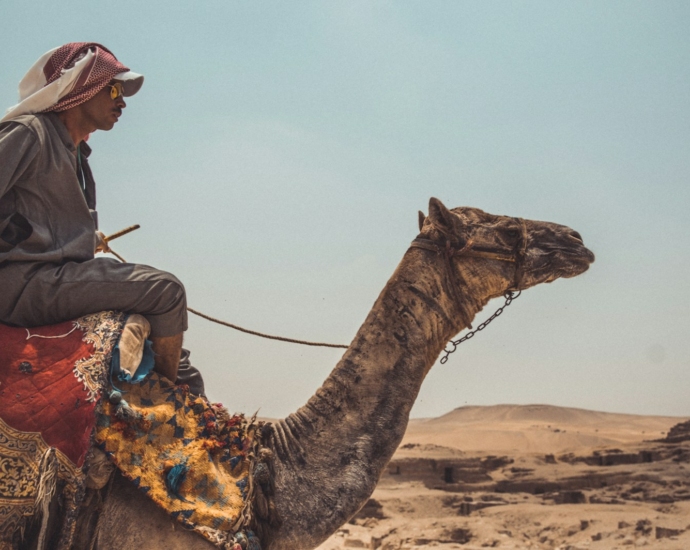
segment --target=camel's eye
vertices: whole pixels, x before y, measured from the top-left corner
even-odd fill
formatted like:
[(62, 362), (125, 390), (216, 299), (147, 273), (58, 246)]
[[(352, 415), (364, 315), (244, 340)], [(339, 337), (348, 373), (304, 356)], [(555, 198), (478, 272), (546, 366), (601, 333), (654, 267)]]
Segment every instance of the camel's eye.
[(518, 238), (520, 234), (518, 230), (514, 229), (512, 229), (507, 231), (507, 236), (511, 239), (516, 239)]

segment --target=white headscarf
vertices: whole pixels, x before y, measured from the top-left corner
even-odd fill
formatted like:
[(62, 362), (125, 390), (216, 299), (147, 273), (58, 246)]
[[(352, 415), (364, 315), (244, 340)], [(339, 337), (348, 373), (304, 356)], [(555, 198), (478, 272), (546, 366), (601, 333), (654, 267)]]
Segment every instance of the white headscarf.
[(85, 102), (98, 92), (112, 79), (123, 81), (125, 96), (135, 95), (143, 83), (144, 76), (132, 72), (118, 61), (107, 48), (95, 43), (71, 43), (53, 49), (42, 55), (33, 65), (19, 83), (19, 103), (9, 108), (0, 122), (25, 114), (32, 114), (52, 110), (64, 110)]

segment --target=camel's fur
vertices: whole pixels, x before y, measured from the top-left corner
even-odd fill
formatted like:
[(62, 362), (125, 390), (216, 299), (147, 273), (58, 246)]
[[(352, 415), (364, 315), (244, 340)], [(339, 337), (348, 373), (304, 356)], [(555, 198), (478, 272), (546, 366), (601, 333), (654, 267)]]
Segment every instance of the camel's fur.
[[(490, 299), (501, 295), (514, 284), (515, 264), (479, 258), (460, 258), (452, 260), (453, 275), (447, 260), (431, 251), (411, 247), (407, 252), (349, 347), (323, 385), (303, 407), (266, 430), (265, 443), (275, 454), (276, 507), (282, 521), (271, 547), (277, 550), (295, 550), (315, 547), (351, 517), (366, 502), (405, 432), (410, 411), (424, 378), (448, 340), (466, 326)], [(129, 548), (206, 549), (212, 545), (177, 526), (140, 493), (118, 477), (100, 520), (97, 549)], [(521, 290), (556, 278), (576, 276), (586, 270), (594, 258), (577, 233), (562, 225), (525, 220), (527, 239)], [(431, 198), (428, 217), (420, 216), (421, 237), (439, 242), (473, 240), (477, 246), (513, 249), (517, 238), (515, 220), (470, 208), (446, 209), (440, 201)]]

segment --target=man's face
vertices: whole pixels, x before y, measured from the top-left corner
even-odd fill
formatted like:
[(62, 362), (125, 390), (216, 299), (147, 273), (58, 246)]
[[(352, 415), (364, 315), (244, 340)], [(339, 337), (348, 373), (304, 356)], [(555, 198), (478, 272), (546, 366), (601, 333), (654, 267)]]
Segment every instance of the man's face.
[(111, 82), (91, 99), (80, 105), (84, 119), (96, 130), (111, 130), (121, 115), (123, 110), (126, 106), (123, 95), (119, 95), (116, 99), (112, 99), (111, 94), (111, 85), (115, 82)]

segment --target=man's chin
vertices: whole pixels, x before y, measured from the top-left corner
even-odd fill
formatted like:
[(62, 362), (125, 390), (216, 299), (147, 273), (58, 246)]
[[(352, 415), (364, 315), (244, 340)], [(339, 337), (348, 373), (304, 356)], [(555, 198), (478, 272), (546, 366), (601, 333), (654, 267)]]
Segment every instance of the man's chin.
[(103, 124), (97, 129), (103, 131), (108, 131), (112, 129), (115, 125), (117, 121), (118, 120), (113, 120), (115, 121), (110, 121)]

